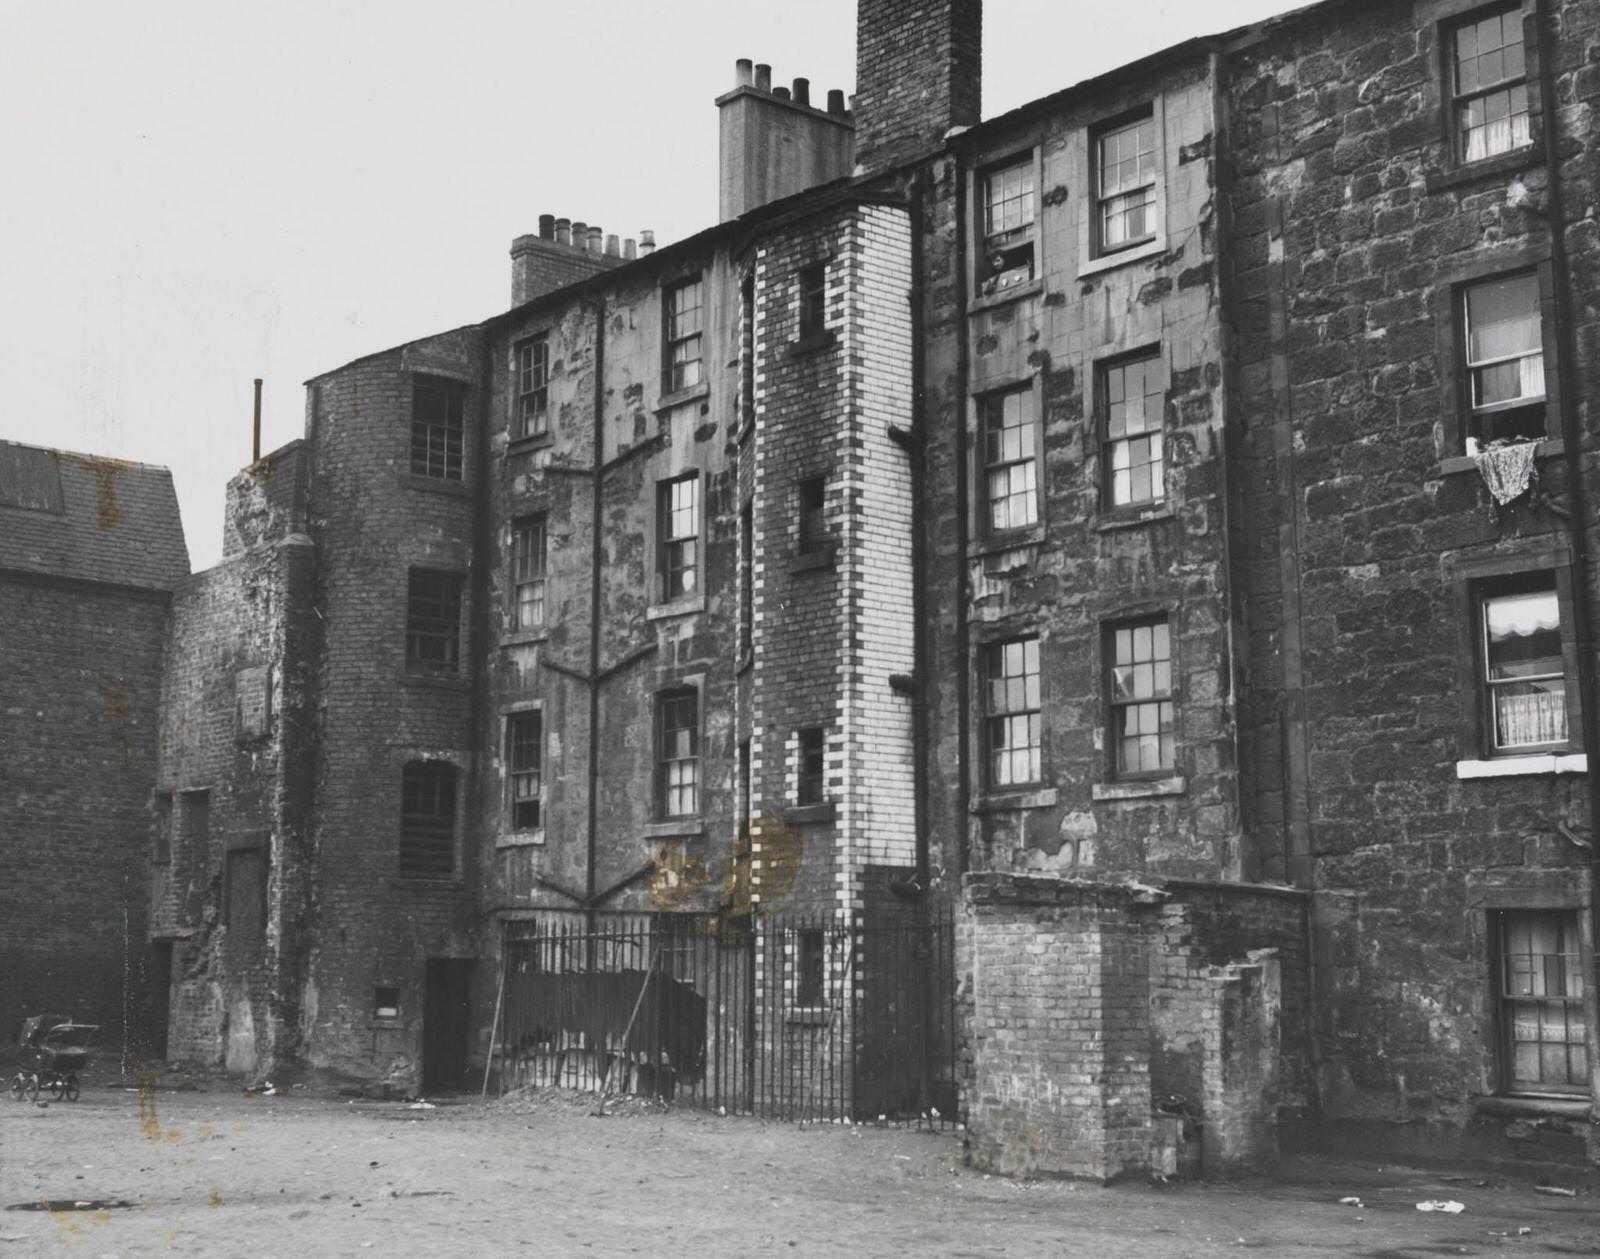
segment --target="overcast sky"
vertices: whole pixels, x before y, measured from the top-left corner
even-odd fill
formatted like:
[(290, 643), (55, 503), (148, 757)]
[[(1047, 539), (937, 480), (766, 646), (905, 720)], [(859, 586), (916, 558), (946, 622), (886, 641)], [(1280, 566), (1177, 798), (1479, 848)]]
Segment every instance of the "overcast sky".
[[(652, 227), (663, 244), (713, 224), (716, 214), (716, 96), (732, 87), (737, 57), (772, 63), (774, 83), (809, 77), (814, 101), (854, 85), (854, 1), (620, 0), (454, 0), (449, 5), (331, 0), (0, 0), (0, 437), (168, 465), (175, 473), (194, 568), (219, 556), (224, 481), (250, 458), (251, 379), (265, 378), (264, 450), (301, 435), (304, 379), (395, 343), (485, 318), (509, 305), (509, 242), (547, 212), (595, 223), (623, 237)], [(1292, 0), (989, 0), (985, 13), (984, 116), (991, 116), (1159, 48), (1296, 7)]]

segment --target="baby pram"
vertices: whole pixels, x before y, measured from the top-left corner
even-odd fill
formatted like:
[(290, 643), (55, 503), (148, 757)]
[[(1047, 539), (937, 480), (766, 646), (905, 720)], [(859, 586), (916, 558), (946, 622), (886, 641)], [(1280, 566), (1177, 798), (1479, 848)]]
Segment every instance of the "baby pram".
[(10, 1094), (15, 1101), (35, 1100), (42, 1088), (48, 1089), (55, 1100), (77, 1101), (80, 1093), (79, 1075), (89, 1063), (89, 1048), (99, 1029), (98, 1025), (75, 1023), (63, 1016), (38, 1015), (23, 1021), (17, 1057), (18, 1070), (10, 1078)]

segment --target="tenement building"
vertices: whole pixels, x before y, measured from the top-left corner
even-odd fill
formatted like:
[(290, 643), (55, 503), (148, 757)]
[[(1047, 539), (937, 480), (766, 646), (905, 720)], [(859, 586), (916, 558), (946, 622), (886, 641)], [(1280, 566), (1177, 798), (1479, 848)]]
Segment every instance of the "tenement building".
[(1296, 1140), (1541, 1162), (1596, 1159), (1595, 960), (1595, 489), (1589, 402), (1600, 366), (1597, 100), (1600, 8), (1583, 0), (1327, 0), (1270, 21), (1180, 45), (994, 118), (980, 116), (980, 0), (859, 0), (854, 100), (741, 63), (719, 109), (721, 222), (660, 248), (553, 215), (513, 243), (510, 310), (352, 362), (309, 382), (304, 438), (250, 465), (230, 485), (223, 563), (191, 578), (168, 573), (156, 757), (147, 790), (149, 899), (136, 907), (168, 975), (167, 1052), (256, 1075), (306, 1068), (378, 1088), (614, 1080), (759, 1110), (775, 1079), (791, 1112), (961, 1109), (975, 1160), (998, 1171), (1086, 1175), (1259, 1163)]

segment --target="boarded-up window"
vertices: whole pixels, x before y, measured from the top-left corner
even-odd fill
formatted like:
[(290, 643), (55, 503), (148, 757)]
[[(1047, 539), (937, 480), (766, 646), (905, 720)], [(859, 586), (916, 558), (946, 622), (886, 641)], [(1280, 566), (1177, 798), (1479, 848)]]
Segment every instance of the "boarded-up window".
[(268, 862), (266, 848), (231, 849), (225, 856), (223, 912), (231, 948), (257, 946), (264, 940), (267, 915)]
[(272, 669), (270, 664), (239, 669), (235, 675), (236, 703), (236, 737), (239, 742), (248, 742), (267, 737), (271, 733), (272, 715)]

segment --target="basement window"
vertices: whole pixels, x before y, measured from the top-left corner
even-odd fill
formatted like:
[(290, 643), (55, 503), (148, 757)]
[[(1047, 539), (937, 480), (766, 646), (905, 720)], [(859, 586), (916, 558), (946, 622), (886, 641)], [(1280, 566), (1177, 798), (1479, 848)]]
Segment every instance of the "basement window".
[(1457, 161), (1470, 164), (1532, 145), (1522, 8), (1520, 3), (1475, 13), (1446, 32), (1451, 101), (1450, 106), (1454, 154)]
[(1583, 971), (1576, 911), (1504, 910), (1494, 912), (1494, 938), (1497, 954), (1496, 996), (1501, 1050), (1501, 1087), (1512, 1094), (1586, 1094), (1588, 1087), (1588, 1057), (1583, 1011)]
[(1035, 275), (1035, 167), (1033, 154), (989, 170), (981, 177), (983, 237), (979, 261), (979, 291), (986, 296), (1002, 293), (1008, 289), (1031, 281)]

